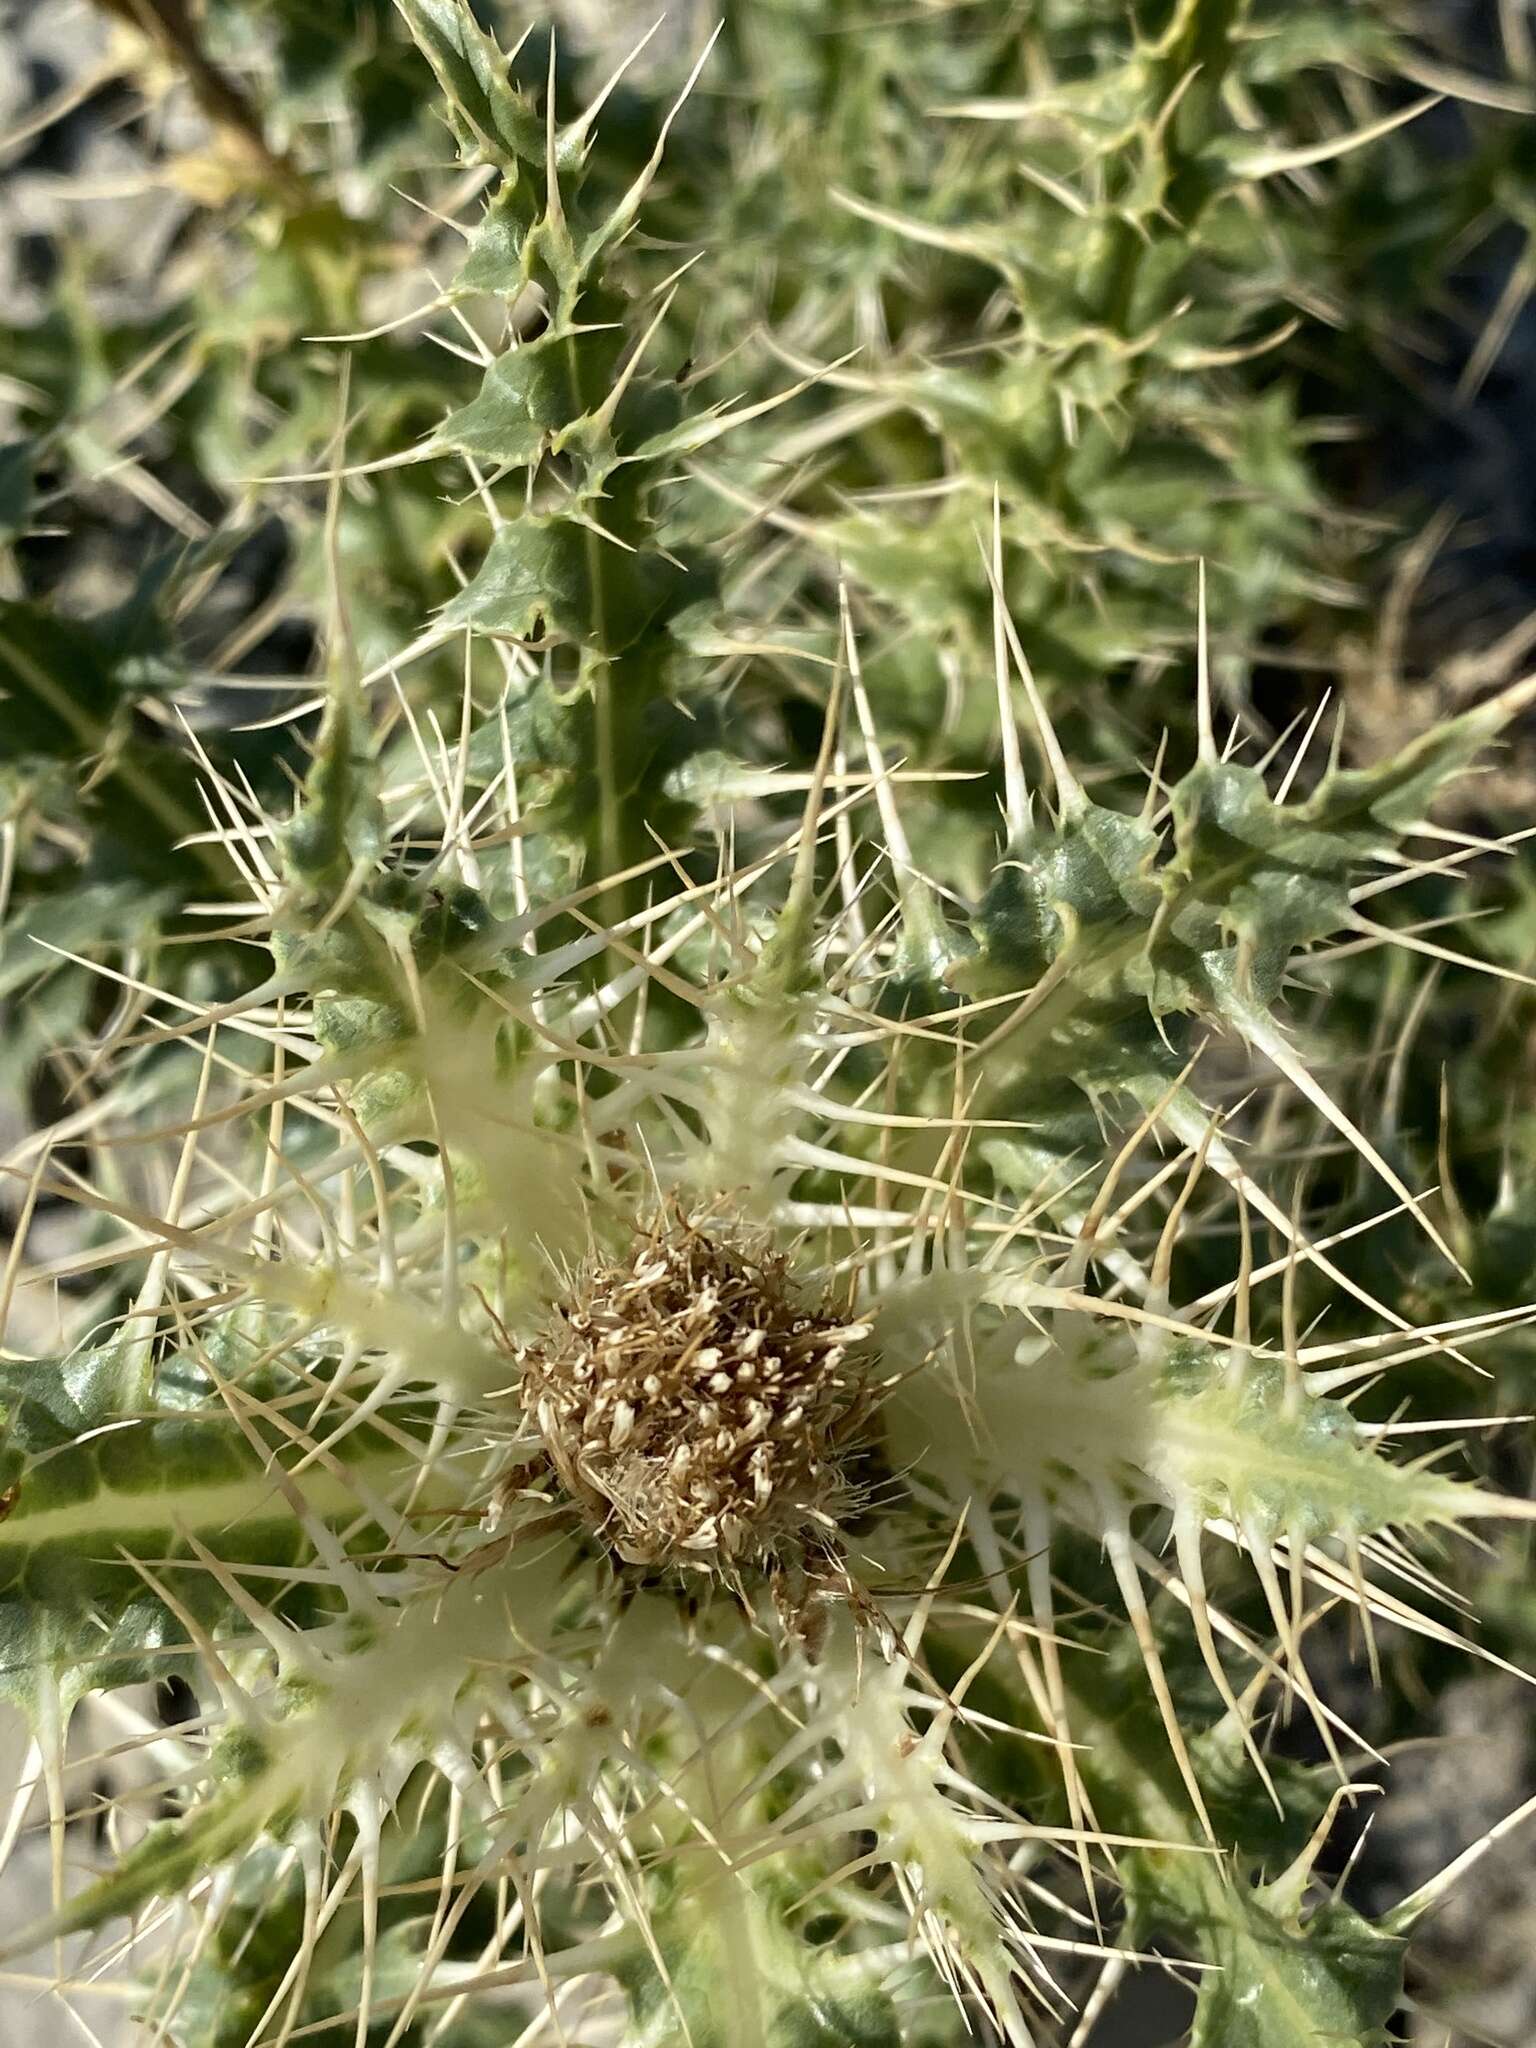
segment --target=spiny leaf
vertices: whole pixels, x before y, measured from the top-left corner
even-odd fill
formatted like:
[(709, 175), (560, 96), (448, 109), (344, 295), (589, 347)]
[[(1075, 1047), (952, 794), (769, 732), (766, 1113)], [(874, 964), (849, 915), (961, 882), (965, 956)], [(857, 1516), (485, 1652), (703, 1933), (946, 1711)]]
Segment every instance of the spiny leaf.
[(488, 369), (477, 397), (447, 418), (434, 438), (434, 446), (449, 447), (493, 465), (514, 468), (533, 466), (562, 430), (599, 405), (608, 394), (617, 368), (622, 338), (612, 330), (565, 332), (553, 329), (503, 354)]
[[(206, 1571), (192, 1564), (191, 1539), (207, 1540), (224, 1560), (280, 1566), (300, 1560), (309, 1546), (264, 1451), (241, 1430), (194, 1361), (167, 1361), (156, 1373), (156, 1406), (146, 1414), (124, 1409), (122, 1391), (130, 1364), (121, 1345), (111, 1345), (56, 1363), (37, 1361), (0, 1367), (4, 1435), (0, 1463), (9, 1511), (0, 1523), (0, 1693), (33, 1711), (43, 1689), (67, 1713), (83, 1692), (188, 1670), (195, 1651), (181, 1622), (135, 1567), (135, 1560), (166, 1571), (178, 1596), (210, 1627), (228, 1615), (227, 1599)], [(310, 1479), (304, 1496), (315, 1515), (351, 1522), (361, 1513), (358, 1485), (386, 1489), (406, 1469), (406, 1454), (388, 1438), (366, 1428), (345, 1439), (338, 1464)], [(248, 1338), (227, 1360), (232, 1368), (257, 1350)]]
[(493, 38), (480, 28), (465, 0), (396, 0), (397, 6), (439, 80), (447, 100), (450, 117), (466, 153), (497, 165), (509, 179), (515, 179), (521, 164), (541, 165), (544, 155), (544, 126), (522, 95), (507, 80), (507, 58)]
[(1212, 1928), (1208, 1951), (1221, 1973), (1202, 1980), (1190, 2048), (1311, 2048), (1321, 2040), (1336, 2040), (1353, 2048), (1375, 2048), (1389, 2040), (1388, 2027), (1403, 1998), (1404, 1945), (1337, 1900), (1328, 1899), (1290, 1925), (1265, 1910), (1261, 1895), (1241, 1902), (1229, 1925)]
[(494, 536), (482, 565), (462, 592), (440, 614), (444, 627), (469, 625), (482, 632), (520, 639), (554, 637), (592, 646), (606, 656), (620, 655), (641, 638), (680, 582), (679, 571), (662, 561), (640, 559), (619, 544), (565, 516), (528, 514), (507, 521)]

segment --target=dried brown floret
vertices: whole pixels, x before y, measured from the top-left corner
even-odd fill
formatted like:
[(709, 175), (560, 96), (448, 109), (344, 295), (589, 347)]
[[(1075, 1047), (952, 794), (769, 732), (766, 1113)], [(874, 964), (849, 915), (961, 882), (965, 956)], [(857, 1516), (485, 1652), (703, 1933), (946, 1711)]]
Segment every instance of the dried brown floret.
[(663, 1216), (623, 1262), (594, 1255), (577, 1273), (545, 1332), (520, 1348), (522, 1403), (564, 1488), (601, 1539), (625, 1562), (650, 1567), (683, 1566), (734, 1576), (742, 1566), (796, 1564), (837, 1552), (837, 1527), (854, 1503), (844, 1464), (868, 1409), (865, 1347), (871, 1331), (829, 1295), (805, 1292), (770, 1242), (716, 1217), (695, 1219), (676, 1211)]

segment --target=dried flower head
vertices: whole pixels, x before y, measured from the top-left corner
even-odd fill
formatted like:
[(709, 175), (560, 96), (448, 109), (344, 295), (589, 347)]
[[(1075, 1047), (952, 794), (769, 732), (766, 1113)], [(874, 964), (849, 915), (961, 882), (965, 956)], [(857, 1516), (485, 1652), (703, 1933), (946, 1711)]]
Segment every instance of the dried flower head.
[(692, 1218), (679, 1211), (660, 1218), (625, 1263), (594, 1255), (578, 1272), (546, 1331), (521, 1348), (523, 1404), (564, 1487), (603, 1540), (627, 1563), (734, 1571), (835, 1552), (837, 1526), (854, 1502), (844, 1462), (868, 1410), (868, 1379), (857, 1352), (871, 1331), (826, 1294), (814, 1297), (797, 1285), (786, 1257), (768, 1242), (716, 1217)]

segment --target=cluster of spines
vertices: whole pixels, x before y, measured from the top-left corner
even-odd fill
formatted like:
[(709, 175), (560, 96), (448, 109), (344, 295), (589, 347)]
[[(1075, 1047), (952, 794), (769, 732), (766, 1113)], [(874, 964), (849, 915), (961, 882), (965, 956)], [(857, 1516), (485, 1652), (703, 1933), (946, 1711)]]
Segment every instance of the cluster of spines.
[[(1053, 828), (1065, 885), (1056, 896), (1041, 895), (1037, 926), (1044, 954), (1034, 970), (1034, 981), (1014, 961), (1012, 979), (984, 994), (966, 983), (965, 948), (948, 937), (902, 832), (891, 775), (884, 765), (868, 696), (855, 675), (853, 692), (869, 759), (869, 778), (877, 801), (890, 855), (891, 889), (904, 930), (899, 947), (878, 933), (861, 941), (838, 936), (841, 956), (851, 964), (834, 978), (825, 1007), (804, 994), (813, 983), (802, 948), (792, 989), (779, 972), (780, 959), (723, 992), (691, 985), (667, 965), (675, 927), (651, 910), (595, 935), (584, 956), (605, 961), (627, 946), (636, 957), (594, 987), (568, 995), (569, 974), (536, 959), (514, 992), (486, 971), (485, 963), (509, 937), (476, 917), (465, 920), (483, 956), (457, 965), (449, 958), (445, 978), (462, 977), (460, 994), (472, 1008), (476, 998), (502, 1013), (515, 1010), (527, 1043), (567, 1065), (580, 1108), (579, 1134), (565, 1153), (584, 1145), (591, 1193), (610, 1213), (626, 1197), (613, 1186), (626, 1167), (616, 1134), (593, 1083), (600, 1074), (632, 1084), (636, 1113), (650, 1134), (663, 1131), (688, 1159), (685, 1171), (691, 1178), (708, 1177), (709, 1109), (726, 1101), (733, 1116), (744, 1089), (751, 1089), (750, 1055), (742, 1056), (740, 1022), (754, 1001), (778, 995), (779, 1014), (769, 1013), (759, 1043), (772, 1048), (774, 1065), (765, 1078), (778, 1152), (768, 1160), (771, 1216), (779, 1225), (800, 1221), (792, 1188), (795, 1168), (836, 1183), (836, 1194), (818, 1205), (827, 1236), (842, 1245), (842, 1263), (859, 1263), (859, 1226), (844, 1227), (833, 1218), (851, 1189), (868, 1182), (871, 1210), (882, 1219), (869, 1227), (882, 1235), (872, 1271), (883, 1272), (895, 1260), (891, 1239), (902, 1234), (911, 1295), (899, 1307), (916, 1329), (938, 1320), (950, 1355), (956, 1418), (968, 1425), (978, 1407), (965, 1356), (970, 1306), (1017, 1310), (1021, 1318), (1048, 1318), (1053, 1344), (1046, 1371), (1066, 1365), (1058, 1392), (1067, 1405), (1077, 1398), (1086, 1416), (1100, 1387), (1129, 1413), (1161, 1418), (1152, 1432), (1165, 1430), (1162, 1458), (1122, 1459), (1101, 1470), (1092, 1458), (1065, 1458), (1065, 1442), (1042, 1437), (1041, 1450), (1068, 1473), (1068, 1485), (1050, 1472), (1042, 1482), (1023, 1470), (1006, 1446), (966, 1441), (960, 1463), (975, 1461), (986, 1483), (947, 1504), (963, 1520), (992, 1591), (1001, 1597), (995, 1638), (989, 1637), (988, 1656), (1007, 1646), (1049, 1707), (1050, 1743), (1067, 1760), (1070, 1775), (1071, 1719), (1057, 1710), (1065, 1696), (1047, 1568), (1044, 1594), (1036, 1568), (1052, 1519), (1080, 1520), (1106, 1540), (1134, 1634), (1163, 1705), (1173, 1751), (1195, 1814), (1210, 1828), (1197, 1770), (1181, 1744), (1171, 1696), (1140, 1579), (1157, 1568), (1130, 1526), (1143, 1479), (1163, 1489), (1154, 1499), (1186, 1518), (1177, 1530), (1176, 1573), (1164, 1566), (1162, 1579), (1193, 1610), (1207, 1656), (1215, 1632), (1230, 1642), (1235, 1625), (1216, 1613), (1203, 1590), (1199, 1525), (1216, 1517), (1224, 1503), (1242, 1534), (1255, 1528), (1268, 1538), (1252, 1545), (1262, 1571), (1274, 1531), (1263, 1531), (1266, 1504), (1232, 1489), (1234, 1448), (1273, 1451), (1282, 1430), (1303, 1438), (1315, 1412), (1336, 1420), (1337, 1411), (1316, 1409), (1316, 1391), (1299, 1378), (1305, 1362), (1297, 1346), (1287, 1345), (1280, 1391), (1273, 1403), (1267, 1398), (1276, 1385), (1268, 1362), (1232, 1371), (1233, 1354), (1259, 1349), (1247, 1328), (1231, 1345), (1211, 1347), (1209, 1327), (1174, 1315), (1167, 1297), (1167, 1262), (1161, 1244), (1154, 1254), (1136, 1313), (1122, 1313), (1123, 1304), (1098, 1299), (1084, 1286), (1088, 1262), (1109, 1254), (1105, 1207), (1095, 1200), (1088, 1225), (1080, 1230), (1083, 1253), (1058, 1277), (1021, 1276), (1005, 1256), (1012, 1224), (995, 1238), (975, 1233), (983, 1254), (974, 1280), (969, 1267), (972, 1221), (982, 1206), (967, 1192), (961, 1173), (978, 1101), (958, 1084), (948, 1118), (930, 1114), (923, 1093), (909, 1099), (899, 1088), (894, 1101), (915, 1105), (868, 1111), (859, 1095), (874, 1101), (867, 1084), (851, 1096), (835, 1079), (843, 1048), (834, 1041), (837, 1024), (873, 1029), (888, 1050), (906, 1038), (919, 1040), (916, 1058), (921, 1080), (921, 1033), (944, 1040), (938, 1066), (975, 1066), (979, 1056), (983, 1072), (989, 1052), (1008, 1039), (992, 1040), (993, 1025), (979, 1048), (963, 1036), (973, 1009), (1000, 997), (1027, 1011), (1040, 980), (1065, 989), (1080, 970), (1091, 982), (1101, 962), (1072, 954), (1095, 915), (1106, 915), (1112, 927), (1106, 950), (1130, 958), (1156, 957), (1164, 979), (1152, 981), (1153, 1008), (1174, 989), (1169, 1009), (1205, 1004), (1209, 1020), (1242, 1022), (1220, 999), (1227, 983), (1215, 978), (1209, 920), (1215, 914), (1215, 938), (1223, 938), (1223, 902), (1205, 889), (1202, 863), (1211, 812), (1221, 813), (1227, 783), (1216, 789), (1209, 803), (1201, 790), (1219, 781), (1208, 749), (1181, 810), (1175, 801), (1176, 828), (1182, 831), (1172, 872), (1160, 885), (1149, 872), (1144, 838), (1125, 877), (1109, 872), (1109, 886), (1075, 899), (1073, 862), (1090, 855), (1103, 865), (1105, 847), (1135, 836), (1117, 834), (1104, 817), (1091, 817), (1075, 783), (1063, 773), (1057, 783), (1058, 818)], [(1045, 1838), (1027, 1819), (987, 1818), (987, 1795), (962, 1776), (944, 1737), (965, 1721), (966, 1685), (958, 1683), (941, 1695), (916, 1662), (932, 1615), (947, 1611), (938, 1580), (923, 1596), (894, 1595), (893, 1605), (916, 1601), (901, 1654), (863, 1674), (854, 1652), (834, 1653), (808, 1674), (796, 1668), (790, 1676), (814, 1696), (821, 1718), (811, 1724), (823, 1741), (835, 1746), (842, 1758), (834, 1774), (849, 1800), (809, 1826), (812, 1839), (825, 1843), (870, 1819), (904, 1888), (916, 1923), (932, 1944), (940, 1967), (962, 1993), (979, 1987), (1015, 2040), (1026, 2039), (1027, 2029), (1011, 1981), (1012, 1960), (1028, 1943), (1017, 1939), (1021, 1928), (1008, 1879), (998, 1872), (978, 1874), (971, 1857), (993, 1829), (993, 1837)], [(298, 1463), (307, 1469), (326, 1469), (341, 1427), (332, 1424), (326, 1409), (335, 1409), (354, 1430), (360, 1418), (391, 1416), (391, 1396), (414, 1380), (441, 1390), (459, 1414), (439, 1423), (421, 1468), (438, 1470), (447, 1447), (442, 1432), (462, 1425), (482, 1390), (455, 1358), (451, 1372), (439, 1353), (449, 1334), (483, 1366), (488, 1348), (457, 1326), (451, 1265), (431, 1290), (432, 1309), (412, 1320), (409, 1288), (394, 1287), (383, 1307), (348, 1277), (294, 1275), (290, 1261), (265, 1262), (289, 1270), (263, 1272), (257, 1260), (221, 1264), (216, 1231), (163, 1228), (150, 1218), (151, 1242), (203, 1257), (250, 1288), (250, 1297), (298, 1314), (298, 1331), (280, 1326), (269, 1338), (297, 1361), (311, 1362), (307, 1349), (329, 1330), (340, 1338), (348, 1372), (361, 1373), (366, 1392), (360, 1397), (338, 1373), (338, 1387), (320, 1397)], [(535, 1614), (547, 1620), (537, 1601), (508, 1604), (517, 1644), (506, 1660), (534, 1672), (534, 1688), (550, 1699), (574, 1667), (591, 1686), (587, 1721), (555, 1720), (561, 1728), (582, 1730), (553, 1767), (543, 1831), (530, 1823), (517, 1839), (528, 1844), (515, 1852), (504, 1833), (499, 1842), (502, 1871), (514, 1866), (514, 1852), (531, 1862), (534, 1877), (547, 1861), (561, 1869), (572, 1861), (568, 1846), (555, 1841), (557, 1811), (578, 1812), (590, 1829), (591, 1857), (643, 1928), (648, 1908), (598, 1795), (580, 1800), (575, 1769), (600, 1751), (606, 1786), (635, 1767), (621, 1738), (610, 1746), (597, 1732), (618, 1706), (621, 1726), (627, 1702), (616, 1666), (603, 1675), (586, 1663), (586, 1648), (565, 1647), (557, 1633), (540, 1636)], [(1413, 818), (1394, 814), (1378, 798), (1409, 788), (1416, 804), (1426, 792), (1411, 771), (1397, 768), (1352, 793), (1353, 811), (1342, 827), (1320, 798), (1276, 825), (1268, 810), (1277, 808), (1249, 783), (1218, 822), (1228, 839), (1236, 839), (1245, 886), (1257, 879), (1241, 912), (1242, 918), (1262, 921), (1277, 913), (1264, 890), (1278, 867), (1288, 882), (1297, 872), (1320, 885), (1331, 905), (1353, 862), (1374, 848), (1377, 836)], [(360, 1831), (356, 1871), (366, 1892), (377, 1883), (376, 1849), (384, 1810), (405, 1781), (393, 1745), (405, 1743), (404, 1758), (428, 1753), (465, 1798), (476, 1783), (479, 1761), (472, 1741), (454, 1738), (454, 1718), (462, 1708), (485, 1711), (488, 1694), (466, 1679), (464, 1699), (446, 1682), (402, 1726), (353, 1725), (340, 1752), (305, 1790), (323, 1806), (338, 1800)], [(221, 1584), (234, 1609), (266, 1645), (283, 1673), (275, 1704), (308, 1736), (339, 1717), (338, 1702), (351, 1699), (381, 1640), (385, 1657), (400, 1644), (358, 1628), (307, 1647), (276, 1629), (261, 1602), (242, 1592), (238, 1575), (220, 1565), (205, 1545), (198, 1561)], [(235, 1744), (245, 1815), (226, 1832), (223, 1809), (212, 1801), (203, 1826), (192, 1823), (175, 1835), (178, 1854), (159, 1864), (147, 1856), (128, 1881), (78, 1909), (80, 1919), (135, 1899), (146, 1890), (177, 1885), (186, 1872), (233, 1852), (257, 1825), (291, 1828), (294, 1760), (314, 1754), (298, 1740), (283, 1773), (263, 1782), (273, 1752)], [(641, 1030), (627, 1042), (611, 1039), (605, 1021), (638, 989), (662, 985), (697, 1011), (717, 1068), (732, 1077), (734, 1093), (729, 1088), (702, 1107), (685, 1079), (649, 1053)], [(383, 844), (289, 837), (289, 864), (311, 900), (300, 920), (338, 926), (355, 906), (368, 911), (375, 932), (386, 932), (404, 905), (382, 900), (373, 872)], [(439, 1024), (416, 998), (428, 919), (425, 910), (391, 950), (387, 938), (380, 944), (375, 979), (407, 1000), (390, 1012), (387, 1029), (373, 1042), (364, 1041), (355, 1075), (338, 1070), (304, 1077), (312, 1090), (317, 1080), (365, 1078), (398, 1055), (402, 1044), (419, 1049)], [(494, 1607), (493, 1593), (504, 1592), (503, 1569), (511, 1564), (504, 1548), (449, 1549), (449, 1570), (457, 1570), (451, 1594), (443, 1594), (430, 1560), (391, 1589), (437, 1627), (445, 1601), (463, 1609), (467, 1663), (479, 1664), (483, 1622)], [(341, 1119), (364, 1173), (377, 1174), (371, 1214), (364, 1201), (364, 1239), (369, 1226), (378, 1232), (381, 1249), (387, 1234), (387, 1173), (398, 1173), (403, 1146), (442, 1137), (434, 1122), (434, 1071), (426, 1064), (415, 1075), (427, 1120), (421, 1128), (350, 1114)], [(988, 1531), (991, 1493), (1018, 1501), (1019, 1531), (1030, 1552), (1026, 1570), (1036, 1613), (1037, 1647), (1021, 1641), (1009, 1623), (1013, 1566), (1020, 1561), (1005, 1554), (995, 1564), (997, 1530)], [(707, 1812), (704, 1791), (716, 1742), (713, 1732), (701, 1740), (700, 1751), (654, 1787), (621, 1797), (671, 1799), (684, 1817), (684, 1833)], [(941, 976), (934, 1005), (942, 1019), (914, 1021), (911, 1004), (886, 1020), (883, 1041), (878, 1010), (863, 999), (898, 972), (920, 985), (924, 972)], [(1209, 1449), (1180, 1469), (1178, 1429), (1213, 1402), (1213, 1389), (1246, 1384), (1253, 1398), (1212, 1423)], [(316, 1556), (366, 1607), (380, 1590), (348, 1563), (329, 1517), (302, 1516)], [(1377, 1521), (1459, 1519), (1491, 1505), (1427, 1482), (1403, 1495), (1406, 1511)], [(1314, 1521), (1299, 1525), (1302, 1543), (1290, 1536), (1288, 1561), (1322, 1573), (1336, 1597), (1343, 1589), (1331, 1561), (1315, 1552), (1317, 1539), (1341, 1530), (1340, 1514), (1314, 1510)], [(325, 1000), (332, 1000), (338, 961), (322, 947), (303, 973), (261, 991), (262, 1004), (296, 999), (306, 986)], [(766, 1762), (753, 1757), (738, 1788), (739, 1808), (726, 1801), (724, 1817), (751, 1812), (762, 1834), (755, 1841), (743, 1825), (738, 1854), (745, 1857), (771, 1839), (774, 1814), (770, 1803), (760, 1813), (753, 1797)], [(1319, 1459), (1296, 1478), (1303, 1499), (1323, 1478), (1333, 1481), (1341, 1435), (1361, 1470), (1367, 1445), (1336, 1428), (1319, 1429)], [(736, 956), (752, 953), (744, 933), (731, 925), (744, 876), (731, 871), (704, 897), (709, 914), (734, 941)], [(323, 822), (327, 807), (346, 815), (351, 801), (328, 794), (344, 749), (334, 730), (321, 751), (313, 814)], [(641, 1971), (634, 1953), (578, 1941), (556, 1976), (586, 1967)], [(1105, 1846), (1103, 1832), (1085, 1824), (1092, 1805), (1087, 1767), (1075, 1782), (1080, 1815), (1069, 1832), (1077, 1844)], [(1143, 1345), (1128, 1371), (1111, 1349), (1105, 1354), (1104, 1326), (1139, 1329)], [(452, 1233), (460, 1215), (444, 1187), (442, 1209), (422, 1207), (426, 1225), (443, 1224), (446, 1251), (453, 1262), (461, 1255)], [(421, 1538), (401, 1515), (382, 1518), (370, 1500), (369, 1517), (385, 1521), (397, 1555), (413, 1553)], [(1179, 1132), (1195, 1170), (1216, 1157), (1214, 1124), (1189, 1139)], [(1087, 1040), (1074, 1047), (1083, 1069), (1074, 1079), (1093, 1091), (1101, 1083), (1096, 1065), (1102, 1048)], [(841, 1127), (864, 1116), (876, 1135), (867, 1152), (821, 1127)], [(914, 1501), (922, 1500), (924, 1458), (932, 1459), (943, 1434), (935, 1427), (912, 1460)], [(798, 852), (815, 851), (825, 774), (798, 840)], [(1024, 870), (1030, 859), (1027, 816), (1015, 806), (1009, 824), (1014, 828), (1014, 852)], [(1192, 1346), (1155, 1376), (1145, 1371), (1161, 1341)], [(226, 1662), (219, 1644), (189, 1616), (188, 1625), (215, 1670)], [(1010, 713), (1005, 723), (1011, 798), (1018, 793), (1018, 748)], [(1318, 932), (1285, 926), (1272, 950), (1283, 955)], [(523, 1727), (523, 1711), (503, 1698), (495, 1699), (506, 1726)], [(1438, 743), (1437, 769), (1465, 743), (1466, 733)], [(1360, 1602), (1402, 1616), (1387, 1596), (1360, 1591)], [(1065, 766), (1043, 722), (1037, 737), (1046, 758)], [(532, 1143), (538, 1119), (518, 1110), (518, 1136)], [(466, 1115), (455, 1135), (468, 1151), (475, 1149), (472, 1115)], [(1287, 1258), (1310, 1262), (1313, 1250), (1293, 1234)], [(1238, 1702), (1218, 1680), (1236, 1722), (1246, 1721), (1248, 1698)], [(494, 1064), (486, 1068), (483, 1107), (497, 1101)], [(662, 1842), (677, 1855), (685, 1845), (675, 1829), (661, 1828)], [(359, 2001), (359, 2027), (378, 2009), (366, 1992)], [(415, 1277), (421, 1274), (421, 1226), (413, 1222)], [(334, 1684), (315, 1674), (323, 1672), (329, 1649), (337, 1653)], [(1187, 1195), (1174, 1201), (1168, 1235), (1171, 1244)], [(1260, 1676), (1278, 1677), (1277, 1659), (1259, 1655)], [(803, 897), (793, 898), (786, 929), (803, 920)], [(913, 1360), (913, 1385), (932, 1366), (927, 1353)], [(1118, 1280), (1134, 1280), (1136, 1265), (1122, 1252)], [(355, 1212), (345, 1219), (347, 1246), (359, 1244)], [(1054, 1228), (1049, 1212), (1041, 1214), (1041, 1242), (1049, 1243)], [(423, 759), (426, 783), (440, 790), (435, 764)], [(979, 958), (988, 962), (987, 919), (983, 914)], [(1300, 1636), (1301, 1619), (1293, 1606), (1288, 1619), (1292, 1638)], [(803, 1751), (803, 1732), (786, 1737), (785, 1747)], [(739, 1695), (719, 1726), (746, 1709)], [(1350, 835), (1355, 818), (1364, 817), (1368, 836)], [(187, 1135), (206, 1127), (200, 1104)], [(1249, 1317), (1247, 1289), (1239, 1288), (1239, 1314)], [(1201, 731), (1209, 732), (1208, 699), (1203, 700)], [(1169, 1109), (1159, 1075), (1155, 1103)], [(441, 1154), (445, 1183), (452, 1183), (446, 1149)], [(294, 1675), (307, 1660), (316, 1667), (302, 1680)], [(1265, 998), (1273, 997), (1267, 972), (1260, 976)], [(1479, 720), (1475, 736), (1483, 736), (1493, 718)], [(829, 742), (843, 744), (829, 717)], [(690, 1119), (704, 1119), (702, 1144)], [(527, 1975), (537, 1974), (529, 1961), (513, 1967)], [(1148, 991), (1127, 978), (1144, 1005)], [(1365, 1522), (1351, 1505), (1343, 1520)], [(485, 1869), (497, 1868), (494, 1851), (486, 1852)], [(418, 1480), (414, 1473), (406, 1497), (414, 1500)], [(845, 658), (857, 664), (851, 636)], [(1010, 1027), (1023, 1032), (1028, 1013)], [(936, 1375), (945, 1398), (952, 1386)], [(1245, 1726), (1244, 1742), (1259, 1757)], [(1250, 1002), (1252, 985), (1238, 990)]]

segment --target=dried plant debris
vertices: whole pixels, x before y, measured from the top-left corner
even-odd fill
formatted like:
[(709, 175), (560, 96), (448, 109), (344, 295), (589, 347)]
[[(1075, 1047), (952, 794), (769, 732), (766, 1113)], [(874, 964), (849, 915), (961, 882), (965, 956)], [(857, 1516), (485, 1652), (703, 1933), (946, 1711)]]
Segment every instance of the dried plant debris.
[(523, 1412), (537, 1428), (558, 1479), (603, 1541), (627, 1564), (694, 1567), (731, 1573), (783, 1557), (832, 1551), (852, 1501), (844, 1464), (868, 1415), (869, 1373), (858, 1352), (872, 1332), (829, 1297), (813, 1298), (799, 1286), (772, 1236), (744, 1234), (725, 1218), (677, 1214), (644, 1232), (633, 1254), (618, 1262), (594, 1256), (579, 1269), (557, 1303), (549, 1331), (518, 1348)]

